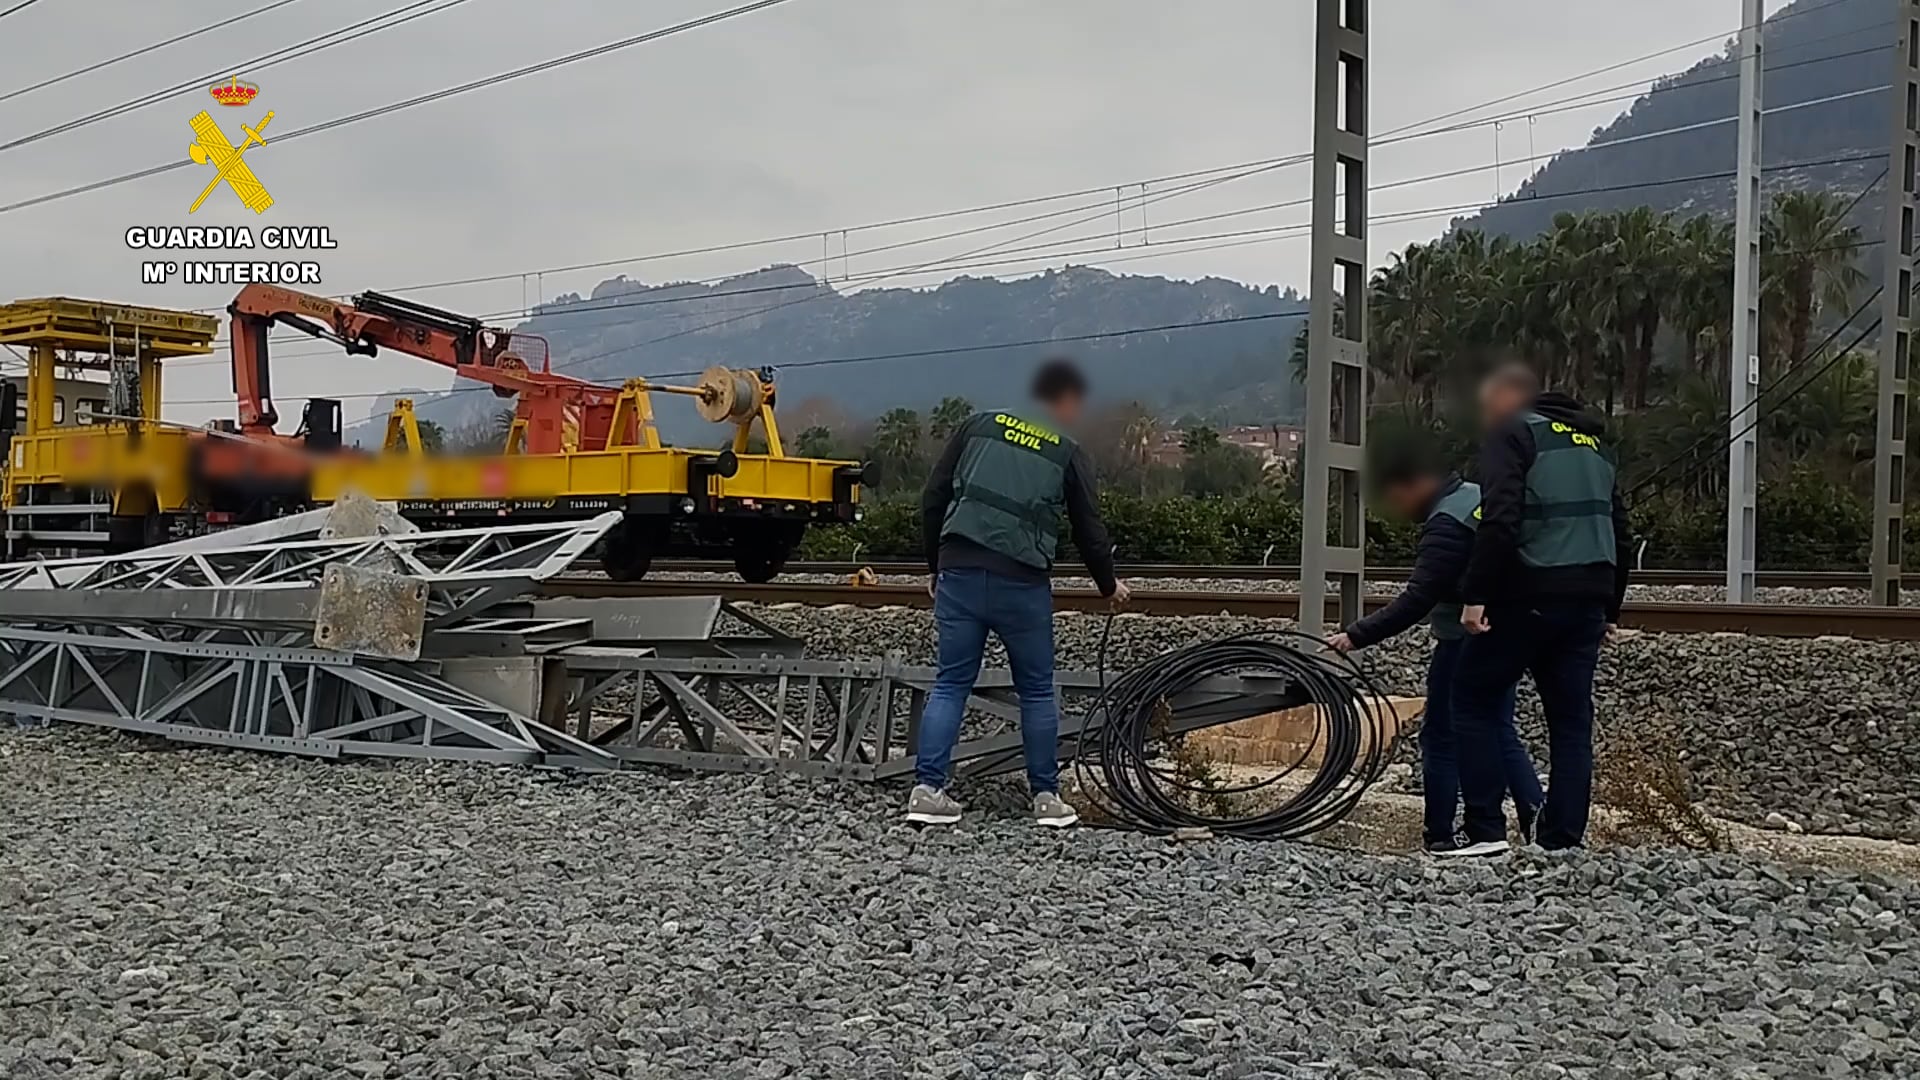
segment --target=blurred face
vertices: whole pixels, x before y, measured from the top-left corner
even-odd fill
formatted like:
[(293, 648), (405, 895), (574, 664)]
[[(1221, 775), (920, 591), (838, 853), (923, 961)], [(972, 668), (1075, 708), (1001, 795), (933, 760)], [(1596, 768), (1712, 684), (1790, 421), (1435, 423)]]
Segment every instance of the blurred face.
[(1481, 386), (1479, 398), (1482, 426), (1489, 430), (1499, 426), (1528, 405), (1530, 396), (1514, 384), (1499, 380), (1489, 380)]
[(1394, 514), (1403, 519), (1417, 519), (1423, 514), (1435, 483), (1434, 479), (1422, 477), (1384, 485), (1381, 491), (1382, 499)]
[(1084, 399), (1081, 395), (1068, 393), (1046, 403), (1044, 407), (1051, 419), (1057, 424), (1063, 427), (1072, 427), (1077, 425), (1083, 412)]

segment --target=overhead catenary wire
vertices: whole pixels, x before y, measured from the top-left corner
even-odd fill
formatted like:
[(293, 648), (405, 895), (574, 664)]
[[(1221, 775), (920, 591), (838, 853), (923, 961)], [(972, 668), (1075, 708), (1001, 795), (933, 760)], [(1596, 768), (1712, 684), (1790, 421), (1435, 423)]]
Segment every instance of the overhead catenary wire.
[(133, 112), (155, 103), (198, 91), (208, 84), (236, 71), (255, 73), (387, 30), (464, 4), (468, 0), (417, 0), (409, 4), (262, 54), (244, 62), (150, 92), (109, 107), (0, 144), (0, 153), (35, 143), (62, 133)]
[[(304, 127), (276, 137), (275, 144), (284, 144), (305, 137), (474, 91), (700, 28), (784, 4), (792, 0), (755, 0), (735, 7), (554, 58)], [(193, 166), (192, 160), (178, 160), (1, 206), (0, 213), (11, 212)], [(466, 0), (448, 0), (447, 7)]]
[[(518, 274), (512, 274), (492, 275), (487, 277), (459, 279), (455, 281), (430, 283), (409, 287), (415, 289), (438, 287), (446, 285), (463, 284), (486, 280), (499, 280), (515, 276), (522, 276), (529, 272), (523, 271)], [(929, 214), (917, 215), (913, 218), (895, 219), (891, 222), (875, 223), (869, 227), (876, 227), (886, 224), (894, 224), (906, 221), (925, 220), (947, 214), (953, 214), (964, 213), (987, 208), (971, 208), (968, 210), (944, 212), (944, 214)], [(1697, 87), (1699, 83), (1658, 87), (1649, 93), (1655, 94), (1665, 93)], [(621, 261), (639, 261), (649, 257), (643, 256), (622, 260), (606, 260), (595, 263), (574, 264), (574, 268), (609, 265)], [(1265, 159), (1263, 161), (1244, 164), (1256, 167), (1264, 167), (1301, 159), (1300, 158)], [(722, 245), (704, 249), (692, 249), (693, 252), (701, 251), (725, 249), (751, 246), (761, 242), (751, 241), (747, 241), (734, 244)], [(1704, 174), (1700, 178), (1674, 178), (1670, 180), (1658, 181), (1643, 185), (1627, 185), (1630, 186), (1654, 186), (1658, 184), (1669, 184), (1686, 182), (1690, 179), (1698, 179), (1711, 178), (1710, 174)], [(992, 204), (998, 206), (1024, 204), (1030, 205), (1036, 202), (1059, 198), (1065, 196), (1050, 196), (1037, 199), (1017, 200), (1013, 203)], [(637, 304), (675, 302), (681, 302), (681, 298), (652, 298), (630, 302)], [(1229, 166), (1213, 170), (1200, 170), (1176, 175), (1189, 176), (1207, 175), (1235, 167)], [(1156, 243), (1168, 246), (1179, 243), (1190, 243), (1200, 238), (1176, 238)], [(1589, 77), (1588, 73), (1568, 79), (1560, 80), (1554, 83), (1545, 84), (1548, 87), (1563, 85), (1581, 78)], [(591, 304), (578, 309), (579, 313), (583, 314), (589, 311), (605, 307), (610, 307), (616, 305), (605, 305)], [(1215, 218), (1230, 216), (1237, 214), (1256, 212), (1260, 209), (1269, 209), (1273, 207), (1231, 212), (1227, 214), (1210, 215)], [(1837, 58), (1833, 56), (1824, 56), (1801, 61), (1796, 63), (1811, 63), (1822, 62)], [(913, 273), (914, 267), (904, 267), (888, 272), (886, 276), (891, 276), (895, 274)], [(927, 265), (952, 265), (952, 260), (966, 257), (962, 256), (952, 256), (945, 260), (937, 260), (933, 263)], [(1496, 102), (1512, 100), (1535, 91), (1524, 91), (1496, 100)], [(724, 293), (718, 294), (702, 294), (684, 299), (688, 300), (700, 300), (709, 299), (717, 295), (727, 295)], [(1454, 116), (1462, 112), (1471, 111), (1486, 106), (1472, 106), (1465, 110), (1457, 110), (1453, 113), (1443, 114), (1443, 118)], [(794, 238), (809, 237), (816, 235), (815, 231), (809, 230), (808, 232), (791, 234), (788, 239)], [(1396, 130), (1398, 132), (1404, 132), (1410, 129), (1433, 121), (1422, 121)], [(1100, 187), (1084, 189), (1085, 192), (1090, 193), (1097, 191), (1104, 195), (1107, 189), (1104, 185)], [(569, 310), (564, 308), (557, 311), (542, 311), (541, 314), (550, 317), (555, 317), (561, 312)], [(532, 271), (536, 273), (558, 272), (568, 267), (553, 267), (540, 271)], [(1584, 192), (1563, 192), (1554, 194), (1549, 197), (1566, 197)], [(566, 363), (579, 363), (589, 361), (597, 357), (581, 357)], [(1098, 216), (1104, 220), (1106, 213), (1106, 206), (1104, 198)], [(1597, 69), (1596, 73), (1613, 70), (1626, 65), (1620, 64), (1607, 68)], [(1805, 167), (1814, 163), (1795, 163), (1790, 165), (1784, 165), (1779, 167)], [(1292, 226), (1275, 227), (1275, 232), (1282, 232), (1290, 230)], [(1008, 223), (1000, 223), (986, 228), (1002, 228), (1007, 227)], [(1404, 136), (1408, 138), (1422, 137), (1429, 133), (1423, 132), (1413, 135)], [(1163, 230), (1179, 223), (1162, 224), (1159, 228)], [(1598, 144), (1594, 149), (1598, 149), (1613, 144), (1607, 143)], [(1529, 161), (1539, 160), (1541, 155), (1529, 156)], [(1458, 209), (1471, 209), (1475, 207), (1464, 204)], [(886, 246), (895, 247), (908, 246), (906, 243)], [(664, 253), (653, 257), (664, 257), (673, 253)], [(173, 404), (187, 404), (196, 402), (176, 402)], [(1247, 230), (1248, 234), (1261, 231), (1259, 230)], [(1282, 239), (1287, 237), (1281, 236), (1276, 236), (1272, 239)], [(765, 313), (768, 309), (760, 309), (759, 313)], [(847, 253), (843, 252), (841, 258), (847, 257)], [(1676, 50), (1687, 46), (1675, 46)], [(1648, 133), (1649, 137), (1660, 133)], [(993, 246), (1001, 247), (1008, 242)], [(1797, 12), (1793, 15), (1803, 14), (1806, 12)], [(1376, 141), (1384, 144), (1385, 139)], [(1810, 43), (1799, 43), (1803, 46)], [(1830, 37), (1843, 35), (1827, 35)], [(1219, 234), (1224, 236), (1234, 234)], [(697, 329), (690, 332), (699, 332)], [(1276, 206), (1285, 204), (1273, 204)], [(859, 225), (853, 228), (861, 228)], [(632, 347), (640, 347), (639, 344)], [(1708, 80), (1709, 82), (1718, 80)], [(923, 240), (918, 242), (927, 242)], [(875, 280), (871, 278), (867, 280)]]
[(170, 46), (278, 9), (300, 0), (272, 0), (272, 2), (227, 18), (64, 73), (0, 95), (0, 103), (40, 90)]
[[(949, 218), (1026, 207), (1071, 198), (1082, 198), (1109, 193), (1115, 185), (1106, 184), (1043, 195), (823, 229), (815, 229), (733, 242), (396, 286), (382, 291), (417, 292), (506, 281), (518, 278), (609, 268), (813, 240), (824, 233), (867, 232)], [(1409, 131), (1429, 121), (1402, 126), (1391, 135), (1371, 140), (1370, 147), (1380, 148), (1505, 122), (1693, 90), (1738, 78), (1737, 74), (1575, 103), (1572, 97), (1519, 111), (1428, 130)], [(1310, 161), (1310, 155), (1299, 154), (1257, 159), (1122, 182), (1123, 187), (1155, 185), (1232, 172), (1289, 166)], [(1880, 45), (1770, 66), (1768, 73), (1888, 50), (1892, 45)], [(843, 259), (870, 254), (869, 250), (842, 252), (832, 257)], [(1557, 154), (1530, 154), (1526, 162), (1549, 160)], [(1596, 150), (1617, 144), (1603, 141), (1581, 149)], [(1173, 223), (1158, 223), (1153, 229), (1163, 230)], [(795, 264), (809, 265), (822, 259)], [(1137, 200), (1129, 208), (1140, 208)]]
[[(1304, 306), (1296, 311), (1262, 314), (1249, 318), (1231, 318), (1132, 328), (1083, 336), (1011, 341), (941, 349), (834, 357), (782, 365), (782, 370), (867, 363), (1029, 347), (1194, 329), (1210, 325), (1304, 315)], [(689, 298), (641, 298), (628, 301), (587, 302), (583, 315), (692, 299), (711, 299), (769, 291), (783, 291), (790, 287), (782, 285), (728, 292), (708, 293)], [(1540, 198), (1562, 198), (1733, 177), (1733, 169), (1718, 172), (1569, 191)], [(1374, 215), (1369, 222), (1373, 224), (1447, 216), (1482, 207), (1485, 203), (1469, 203)], [(1805, 162), (1776, 163), (1768, 170), (1783, 170), (1879, 159), (1876, 155), (1844, 155)], [(1194, 239), (1214, 240), (1282, 230), (1296, 237), (1310, 229), (1310, 223), (1291, 223), (1266, 229), (1217, 234)], [(339, 400), (372, 399), (388, 396), (387, 391), (329, 395)], [(552, 365), (555, 371), (613, 354), (609, 352), (568, 360)], [(488, 385), (458, 386), (440, 393), (446, 395), (493, 391)], [(1005, 264), (1000, 259), (981, 264), (942, 265), (938, 272)], [(650, 373), (646, 378), (674, 378), (699, 375), (697, 370)], [(1135, 254), (1102, 261), (1116, 263), (1144, 257), (1163, 257), (1167, 252), (1142, 253), (1130, 248)], [(170, 405), (224, 404), (231, 398), (169, 401)], [(219, 358), (171, 362), (170, 368), (227, 362)], [(879, 271), (872, 280), (899, 276), (912, 268)], [(331, 351), (292, 354), (281, 359), (337, 355)], [(1843, 246), (1848, 249), (1870, 246), (1879, 241), (1864, 241)], [(1103, 253), (1113, 249), (1105, 247), (1083, 250), (1077, 254)], [(546, 318), (571, 311), (571, 306), (542, 314)], [(515, 312), (502, 312), (479, 316), (487, 319)], [(800, 287), (816, 290), (822, 287), (817, 283)], [(1179, 240), (1166, 240), (1156, 244), (1174, 244)], [(1046, 258), (1061, 257), (1057, 251)], [(1033, 255), (1023, 262), (1043, 257)], [(1211, 215), (1192, 220), (1209, 220)]]
[[(1844, 333), (1846, 328), (1870, 306), (1883, 290), (1883, 285), (1844, 319), (1821, 341), (1802, 356), (1790, 359), (1786, 368), (1769, 387), (1764, 388), (1736, 411), (1730, 410), (1720, 423), (1731, 425), (1740, 414), (1750, 410), (1756, 410), (1756, 424), (1761, 400), (1774, 390), (1797, 368), (1819, 354)], [(1820, 239), (1824, 242), (1832, 237), (1862, 200), (1889, 175), (1889, 169), (1884, 167), (1830, 219), (1829, 227)], [(1676, 463), (1693, 455), (1714, 438), (1710, 435), (1704, 435), (1691, 445), (1659, 465), (1629, 491), (1629, 497), (1639, 494)], [(1722, 451), (1752, 428), (1751, 424), (1739, 433), (1729, 437), (1721, 446)], [(1872, 243), (1884, 243), (1884, 237)]]
[[(581, 357), (570, 358), (554, 367), (569, 367), (584, 364), (644, 348), (752, 318), (757, 318), (796, 304), (812, 302), (822, 297), (810, 295), (793, 300), (728, 316), (699, 326), (686, 328), (667, 334)], [(1433, 177), (1404, 180), (1371, 187), (1369, 192), (1404, 186), (1434, 178), (1451, 178), (1484, 170), (1487, 166), (1451, 171)], [(1104, 212), (1096, 216), (1017, 237), (1004, 243), (1011, 243), (1105, 217)], [(1831, 164), (1847, 161), (1868, 160), (1866, 155), (1827, 159), (1812, 164), (1774, 165), (1772, 169), (1812, 167), (1817, 164)], [(1687, 180), (1670, 180), (1662, 183), (1693, 182), (1735, 175), (1731, 171), (1718, 174), (1706, 174)], [(1311, 199), (1303, 199), (1274, 204), (1258, 208), (1262, 211), (1307, 204)], [(994, 249), (997, 244), (953, 257), (963, 259)], [(1218, 219), (1231, 213), (1192, 219), (1188, 223)], [(936, 260), (932, 263), (903, 270), (901, 274), (912, 273), (927, 265), (938, 265), (942, 260)], [(1467, 204), (1466, 209), (1481, 207), (1484, 203)]]
[[(1817, 345), (1791, 364), (1768, 386), (1762, 389), (1742, 412), (1751, 407), (1755, 416), (1744, 427), (1719, 441), (1719, 445), (1709, 452), (1709, 459), (1758, 426), (1768, 411), (1789, 401), (1814, 384), (1879, 327), (1883, 320), (1876, 319), (1783, 397), (1764, 406), (1758, 405), (1762, 399), (1780, 389), (1799, 369), (1824, 350), (1884, 293), (1883, 286), (1876, 289)], [(1633, 499), (1650, 487), (1670, 468), (1696, 454), (1703, 443), (1697, 440), (1693, 446), (1674, 455), (1656, 467), (1639, 482), (1625, 492), (1625, 498)], [(1731, 413), (1719, 421), (1730, 426), (1737, 414)]]

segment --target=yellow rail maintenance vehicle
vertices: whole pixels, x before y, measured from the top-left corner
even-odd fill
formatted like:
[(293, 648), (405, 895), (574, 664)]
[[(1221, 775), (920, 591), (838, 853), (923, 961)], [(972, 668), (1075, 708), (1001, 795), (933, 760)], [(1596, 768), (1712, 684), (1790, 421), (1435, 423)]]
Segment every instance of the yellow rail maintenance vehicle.
[(0, 305), (0, 345), (25, 354), (27, 370), (0, 383), (0, 442), (5, 448), (0, 498), (5, 520), (4, 549), (13, 556), (31, 549), (122, 550), (185, 534), (200, 521), (193, 490), (193, 462), (200, 433), (159, 422), (162, 360), (210, 354), (219, 320), (191, 312), (68, 298), (41, 298)]
[[(402, 514), (423, 524), (461, 525), (481, 520), (556, 520), (623, 510), (625, 521), (603, 543), (601, 565), (615, 580), (636, 580), (662, 555), (731, 557), (743, 579), (764, 583), (778, 574), (808, 528), (859, 521), (862, 469), (859, 463), (788, 456), (774, 414), (775, 391), (771, 372), (710, 367), (695, 386), (663, 385), (635, 379), (615, 388), (553, 372), (545, 341), (393, 296), (369, 292), (343, 302), (273, 286), (250, 285), (228, 306), (239, 419), (234, 435), (309, 455), (311, 503), (328, 504), (349, 490), (398, 505)], [(426, 452), (410, 400), (397, 402), (380, 449), (370, 454), (347, 449), (315, 454), (314, 432), (338, 445), (338, 404), (317, 399), (305, 409), (304, 440), (276, 435), (267, 337), (279, 325), (340, 344), (348, 354), (373, 356), (383, 348), (447, 366), (515, 403), (499, 454), (449, 455)], [(717, 451), (664, 446), (653, 421), (652, 394), (690, 396), (704, 420), (734, 426), (729, 447)], [(750, 453), (752, 426), (761, 427), (765, 450)]]

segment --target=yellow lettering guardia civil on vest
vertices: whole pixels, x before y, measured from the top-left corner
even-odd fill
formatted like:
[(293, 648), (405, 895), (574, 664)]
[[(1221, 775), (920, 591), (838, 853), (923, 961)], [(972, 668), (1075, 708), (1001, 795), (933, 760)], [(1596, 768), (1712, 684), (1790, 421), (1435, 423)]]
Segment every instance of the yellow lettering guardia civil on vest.
[(1006, 441), (1032, 449), (1037, 450), (1041, 448), (1043, 443), (1052, 444), (1060, 444), (1060, 435), (1039, 426), (1006, 414), (995, 414), (994, 421), (1003, 428), (1003, 437)]
[(1578, 431), (1571, 426), (1558, 422), (1552, 422), (1551, 428), (1554, 432), (1569, 435), (1573, 444), (1595, 450), (1599, 450), (1599, 442), (1595, 437)]

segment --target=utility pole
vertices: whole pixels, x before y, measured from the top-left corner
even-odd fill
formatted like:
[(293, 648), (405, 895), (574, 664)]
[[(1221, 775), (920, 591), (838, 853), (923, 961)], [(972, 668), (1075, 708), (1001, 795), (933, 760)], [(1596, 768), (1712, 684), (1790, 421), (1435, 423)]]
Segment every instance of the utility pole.
[(1904, 479), (1912, 305), (1917, 161), (1920, 157), (1920, 0), (1894, 0), (1896, 49), (1889, 93), (1892, 120), (1883, 231), (1884, 282), (1881, 305), (1879, 384), (1877, 410), (1872, 549), (1869, 555), (1874, 603), (1892, 606), (1900, 603), (1902, 564)]
[(1738, 605), (1755, 602), (1757, 464), (1758, 436), (1752, 413), (1760, 379), (1760, 362), (1758, 353), (1759, 303), (1761, 143), (1763, 110), (1763, 0), (1742, 0), (1738, 121), (1736, 222), (1731, 345), (1726, 571), (1726, 602)]
[[(1368, 0), (1316, 0), (1312, 221), (1306, 444), (1304, 448), (1300, 628), (1310, 634), (1325, 633), (1325, 585), (1329, 574), (1340, 583), (1339, 625), (1349, 625), (1362, 614), (1364, 563), (1363, 445), (1367, 406), (1365, 329), (1367, 292)], [(1336, 329), (1336, 294), (1344, 304), (1344, 315)], [(1329, 522), (1330, 495), (1337, 499), (1337, 520)]]

